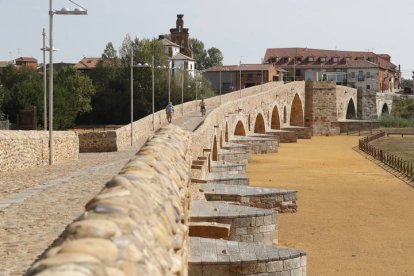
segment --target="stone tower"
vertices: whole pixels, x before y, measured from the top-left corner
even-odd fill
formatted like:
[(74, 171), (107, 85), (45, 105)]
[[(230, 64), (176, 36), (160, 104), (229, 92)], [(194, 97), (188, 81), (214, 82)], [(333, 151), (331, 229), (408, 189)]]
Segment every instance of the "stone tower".
[(184, 28), (183, 14), (178, 14), (177, 17), (176, 24), (176, 28), (172, 28), (170, 29), (171, 37), (171, 41), (179, 45), (180, 45), (180, 53), (181, 53), (189, 57), (193, 58), (193, 53), (189, 45), (189, 35), (188, 28)]

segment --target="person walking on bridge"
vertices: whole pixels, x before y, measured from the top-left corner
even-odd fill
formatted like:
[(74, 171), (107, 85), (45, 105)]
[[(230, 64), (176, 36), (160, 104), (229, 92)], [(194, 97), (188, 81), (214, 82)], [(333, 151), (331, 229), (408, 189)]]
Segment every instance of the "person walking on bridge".
[(172, 115), (174, 112), (174, 105), (173, 107), (172, 102), (169, 102), (166, 108), (166, 113), (168, 122), (171, 123), (172, 121)]
[(202, 99), (199, 105), (200, 105), (201, 111), (202, 116), (205, 116), (206, 110), (206, 105), (204, 101), (204, 99)]

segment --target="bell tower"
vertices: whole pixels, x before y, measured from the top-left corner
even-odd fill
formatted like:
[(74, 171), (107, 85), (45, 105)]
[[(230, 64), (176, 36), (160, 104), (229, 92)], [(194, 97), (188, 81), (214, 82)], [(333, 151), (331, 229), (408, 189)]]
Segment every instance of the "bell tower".
[(183, 14), (178, 14), (177, 17), (176, 24), (176, 28), (172, 28), (170, 29), (171, 37), (171, 41), (179, 45), (180, 47), (180, 53), (181, 53), (189, 57), (193, 58), (193, 53), (190, 47), (189, 46), (189, 35), (188, 28), (184, 28), (184, 25)]

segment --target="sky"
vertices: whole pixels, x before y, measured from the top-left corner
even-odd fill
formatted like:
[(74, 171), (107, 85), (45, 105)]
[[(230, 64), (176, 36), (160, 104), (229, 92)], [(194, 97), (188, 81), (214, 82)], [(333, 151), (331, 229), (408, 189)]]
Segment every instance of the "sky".
[[(205, 48), (216, 47), (222, 51), (225, 65), (244, 63), (260, 63), (267, 48), (302, 47), (333, 50), (372, 51), (378, 54), (389, 54), (393, 63), (401, 66), (403, 77), (411, 78), (414, 67), (414, 0), (349, 0), (345, 1), (323, 0), (260, 0), (252, 1), (240, 0), (119, 0), (76, 0), (77, 3), (88, 9), (88, 16), (72, 16), (54, 15), (53, 39), (55, 48), (59, 49), (54, 55), (54, 62), (68, 62), (75, 63), (84, 57), (100, 57), (108, 41), (118, 49), (127, 34), (134, 38), (156, 38), (160, 34), (169, 33), (169, 28), (175, 28), (176, 14), (184, 14), (184, 27), (189, 29), (190, 37), (196, 38), (204, 42)], [(0, 61), (11, 60), (21, 56), (35, 57), (42, 64), (42, 28), (49, 30), (49, 0), (0, 0)], [(53, 8), (58, 10), (64, 7), (76, 8), (69, 0), (53, 0)]]

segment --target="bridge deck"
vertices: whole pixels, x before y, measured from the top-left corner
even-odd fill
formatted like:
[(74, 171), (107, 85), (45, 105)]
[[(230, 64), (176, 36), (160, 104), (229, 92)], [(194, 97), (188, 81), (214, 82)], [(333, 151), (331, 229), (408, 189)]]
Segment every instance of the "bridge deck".
[[(65, 227), (83, 213), (85, 204), (100, 191), (106, 182), (111, 179), (138, 150), (137, 148), (131, 148), (126, 151), (106, 153), (81, 153), (78, 161), (68, 161), (56, 163), (52, 166), (36, 167), (18, 171), (1, 173), (0, 182), (0, 275), (22, 275), (42, 252), (61, 234)], [(187, 130), (192, 131), (201, 124), (204, 119), (199, 112), (194, 112), (177, 120), (173, 119), (173, 123)], [(214, 107), (210, 107), (207, 112), (211, 112)], [(144, 142), (140, 140), (139, 145)]]

